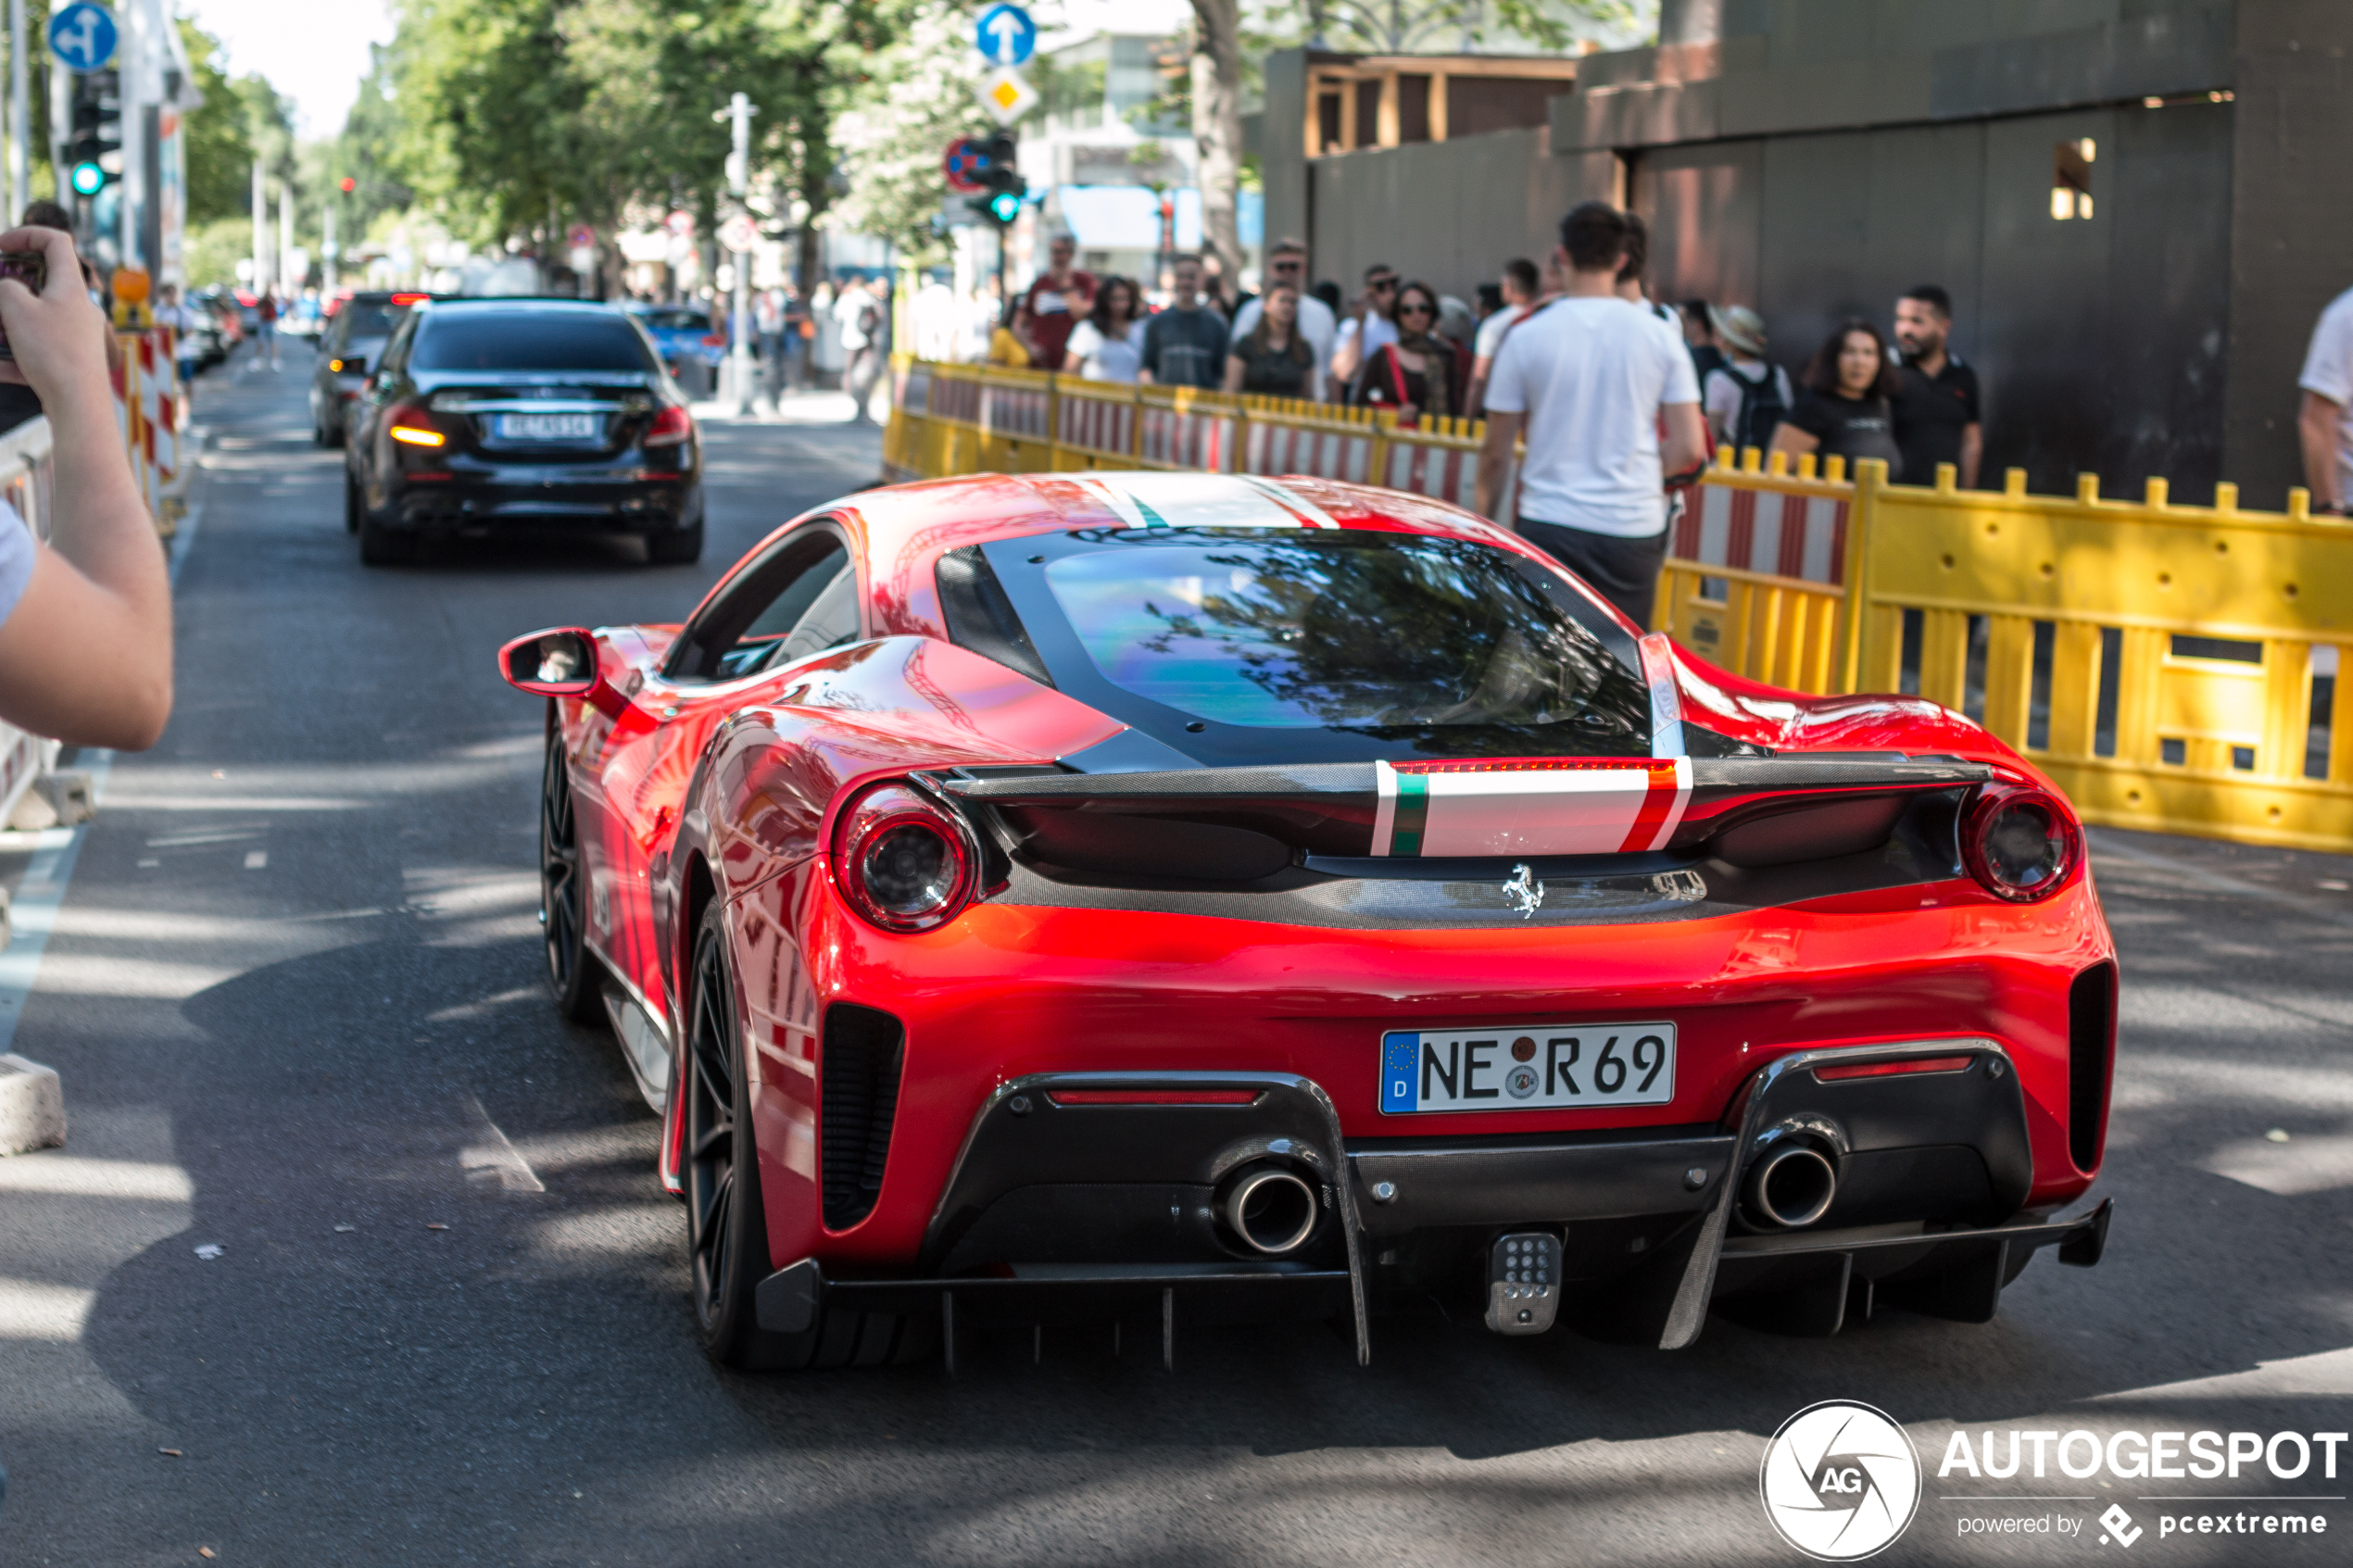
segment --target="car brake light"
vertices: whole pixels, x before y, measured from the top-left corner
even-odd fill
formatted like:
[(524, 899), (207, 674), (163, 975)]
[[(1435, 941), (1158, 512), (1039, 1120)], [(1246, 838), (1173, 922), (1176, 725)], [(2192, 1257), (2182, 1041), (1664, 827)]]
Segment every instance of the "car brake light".
[(2069, 880), (2082, 856), (2082, 832), (2069, 808), (2051, 793), (2037, 786), (1995, 784), (1981, 787), (1963, 817), (1959, 837), (1963, 861), (1972, 877), (1996, 897), (2014, 902), (2037, 901), (2051, 895)]
[(407, 293), (395, 293), (390, 295), (389, 303), (395, 307), (406, 307), (429, 297), (427, 294), (420, 292), (409, 292)]
[(1871, 1061), (1837, 1065), (1818, 1066), (1813, 1069), (1814, 1077), (1824, 1081), (1922, 1073), (1958, 1072), (1967, 1069), (1973, 1060), (1972, 1055), (1963, 1055), (1915, 1058), (1888, 1061)]
[(406, 404), (395, 408), (387, 420), (387, 433), (394, 442), (422, 448), (438, 448), (446, 445), (447, 435), (434, 425), (430, 414), (419, 404)]
[(724, 346), (728, 341), (726, 334), (720, 332), (712, 332), (702, 336), (700, 340), (703, 345), (709, 346)]
[(835, 833), (832, 875), (844, 898), (862, 918), (889, 932), (915, 932), (932, 929), (949, 921), (971, 901), (976, 881), (977, 852), (962, 821), (903, 784), (889, 783), (871, 787), (843, 809)]
[(666, 405), (658, 409), (643, 439), (643, 445), (649, 446), (685, 442), (694, 435), (694, 425), (687, 408), (680, 405)]

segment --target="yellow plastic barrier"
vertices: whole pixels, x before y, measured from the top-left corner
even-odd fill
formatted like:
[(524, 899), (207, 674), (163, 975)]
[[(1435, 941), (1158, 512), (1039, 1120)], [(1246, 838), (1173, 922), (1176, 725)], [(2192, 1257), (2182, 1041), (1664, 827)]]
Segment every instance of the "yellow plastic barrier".
[[(1659, 627), (1703, 656), (1748, 677), (1811, 692), (1910, 691), (1966, 713), (2048, 771), (2093, 823), (2353, 853), (2353, 521), (2312, 518), (2300, 490), (2284, 514), (2242, 511), (2226, 483), (2212, 508), (2171, 506), (2160, 480), (2137, 502), (2104, 500), (2088, 474), (2072, 498), (2028, 495), (2020, 470), (1997, 492), (1959, 491), (1948, 465), (1932, 486), (1889, 485), (1882, 463), (1767, 459), (1754, 450), (1720, 454), (1674, 524), (1656, 610)], [(1106, 467), (1190, 467), (1374, 482), (1468, 505), (1482, 426), (1444, 420), (1401, 431), (1388, 413), (1175, 389), (1127, 387), (1056, 376), (902, 361), (886, 457), (890, 477)], [(984, 385), (1025, 393), (1027, 402), (983, 403)]]

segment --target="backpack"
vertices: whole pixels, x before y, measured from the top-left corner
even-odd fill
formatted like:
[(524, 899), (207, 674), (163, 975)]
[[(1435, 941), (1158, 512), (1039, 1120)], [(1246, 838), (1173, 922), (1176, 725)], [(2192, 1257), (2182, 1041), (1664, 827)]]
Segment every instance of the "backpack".
[(1732, 426), (1732, 445), (1737, 448), (1753, 446), (1762, 450), (1769, 446), (1775, 428), (1788, 417), (1789, 407), (1781, 393), (1780, 370), (1768, 364), (1761, 381), (1753, 381), (1728, 359), (1718, 370), (1734, 380), (1741, 388), (1741, 401)]

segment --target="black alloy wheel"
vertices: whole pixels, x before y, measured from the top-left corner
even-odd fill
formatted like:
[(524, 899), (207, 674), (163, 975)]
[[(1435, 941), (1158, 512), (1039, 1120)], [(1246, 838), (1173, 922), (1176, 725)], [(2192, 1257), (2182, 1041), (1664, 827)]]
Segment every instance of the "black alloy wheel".
[(585, 877), (578, 840), (573, 795), (561, 733), (550, 703), (543, 778), (540, 826), (540, 914), (548, 983), (560, 1014), (575, 1022), (591, 1023), (602, 1017), (600, 962), (586, 949)]
[(720, 1364), (745, 1371), (812, 1370), (905, 1363), (928, 1356), (939, 1342), (937, 1319), (821, 1309), (816, 1323), (804, 1333), (782, 1334), (759, 1327), (754, 1296), (760, 1280), (773, 1269), (724, 914), (715, 899), (703, 914), (694, 950), (683, 1068), (683, 1175), (687, 1211), (690, 1294), (705, 1354)]

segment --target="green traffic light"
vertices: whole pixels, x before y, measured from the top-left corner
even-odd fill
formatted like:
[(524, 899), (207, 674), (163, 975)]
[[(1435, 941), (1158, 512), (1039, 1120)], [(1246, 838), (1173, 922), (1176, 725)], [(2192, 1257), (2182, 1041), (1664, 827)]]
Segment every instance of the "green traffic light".
[(1011, 223), (1017, 218), (1023, 201), (1020, 194), (1010, 192), (1000, 192), (990, 197), (988, 205), (991, 214), (999, 222)]
[(87, 196), (96, 194), (107, 183), (107, 176), (100, 165), (94, 161), (86, 161), (74, 166), (69, 174), (69, 184), (77, 194)]

